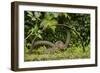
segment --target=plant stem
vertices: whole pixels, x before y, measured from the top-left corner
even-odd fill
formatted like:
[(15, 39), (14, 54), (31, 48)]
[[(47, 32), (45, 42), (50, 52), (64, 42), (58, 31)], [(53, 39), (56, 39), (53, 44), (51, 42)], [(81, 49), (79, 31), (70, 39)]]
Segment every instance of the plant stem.
[(26, 41), (32, 34), (34, 32), (31, 32), (24, 40)]

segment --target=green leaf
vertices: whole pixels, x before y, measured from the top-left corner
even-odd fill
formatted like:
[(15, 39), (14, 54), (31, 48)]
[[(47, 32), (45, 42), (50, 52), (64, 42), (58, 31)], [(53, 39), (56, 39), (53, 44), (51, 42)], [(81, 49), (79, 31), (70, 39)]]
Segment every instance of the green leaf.
[(66, 14), (65, 12), (64, 15), (67, 19), (68, 15), (67, 12)]
[(52, 26), (52, 28), (50, 28), (54, 31), (52, 32), (55, 32), (56, 26)]
[(35, 26), (32, 30), (32, 31), (37, 32), (39, 28), (38, 27), (36, 24)]
[(49, 12), (45, 14), (45, 19), (50, 20), (54, 18), (53, 14)]
[(48, 26), (53, 30), (53, 31), (54, 33), (56, 28), (57, 22), (56, 20), (53, 20), (49, 23), (52, 24)]
[(57, 21), (55, 19), (51, 20), (44, 19), (40, 25), (42, 27), (46, 29), (47, 28), (51, 28), (54, 32), (57, 24)]
[(60, 13), (52, 13), (55, 18), (57, 18), (59, 14)]
[(41, 40), (42, 38), (42, 37), (39, 33), (38, 36)]
[(32, 20), (35, 21), (37, 19), (33, 17), (32, 16)]
[(34, 12), (35, 17), (38, 18), (42, 15), (41, 14), (40, 12)]
[(39, 31), (37, 32), (41, 34), (43, 32), (41, 30), (37, 30)]
[(33, 13), (31, 11), (27, 11), (29, 17), (33, 17)]

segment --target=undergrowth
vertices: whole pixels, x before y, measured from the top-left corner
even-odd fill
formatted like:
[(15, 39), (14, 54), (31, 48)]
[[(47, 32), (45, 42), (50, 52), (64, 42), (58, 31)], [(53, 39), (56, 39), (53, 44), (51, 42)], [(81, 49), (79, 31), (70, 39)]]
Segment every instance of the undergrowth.
[(24, 54), (25, 52), (24, 56), (24, 60), (27, 61), (37, 61), (50, 60), (55, 60), (68, 59), (83, 59), (90, 58), (90, 46), (85, 47), (85, 51), (86, 50), (84, 53), (82, 47), (77, 47), (65, 48), (65, 50), (64, 51), (58, 50), (57, 50), (53, 52), (52, 52), (49, 50), (44, 46), (41, 47), (37, 48), (35, 48), (32, 52), (34, 53), (30, 54), (27, 52), (29, 51), (26, 47), (25, 50)]

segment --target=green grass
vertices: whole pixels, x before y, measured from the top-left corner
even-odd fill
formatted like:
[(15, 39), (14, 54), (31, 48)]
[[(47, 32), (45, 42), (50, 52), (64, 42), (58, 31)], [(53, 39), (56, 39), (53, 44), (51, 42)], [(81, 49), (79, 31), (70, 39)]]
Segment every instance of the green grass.
[(63, 51), (57, 50), (54, 52), (49, 51), (45, 46), (41, 46), (43, 47), (36, 48), (35, 51), (34, 49), (32, 54), (30, 54), (28, 53), (28, 49), (26, 47), (25, 50), (24, 60), (27, 61), (37, 61), (50, 60), (55, 60), (68, 59), (81, 59), (90, 58), (90, 46), (85, 47), (86, 51), (84, 53), (82, 47), (75, 47), (67, 48)]

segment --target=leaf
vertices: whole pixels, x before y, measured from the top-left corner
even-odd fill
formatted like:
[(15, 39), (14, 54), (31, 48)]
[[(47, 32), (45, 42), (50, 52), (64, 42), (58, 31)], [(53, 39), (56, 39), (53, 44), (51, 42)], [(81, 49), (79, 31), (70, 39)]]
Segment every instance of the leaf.
[(71, 19), (71, 17), (67, 14), (69, 13), (64, 13), (65, 18)]
[(45, 19), (41, 22), (40, 27), (47, 27), (46, 24), (48, 23), (46, 19)]
[(52, 17), (54, 17), (52, 13), (49, 12), (45, 14), (45, 19), (50, 20), (54, 18)]
[(56, 19), (58, 17), (59, 13), (52, 13)]
[(54, 31), (52, 32), (55, 32), (56, 26), (52, 26), (52, 28), (50, 28)]
[(48, 26), (53, 30), (53, 31), (54, 33), (56, 28), (57, 22), (56, 20), (53, 20), (49, 23), (52, 24)]
[(27, 11), (29, 17), (33, 17), (33, 13), (31, 11)]
[(32, 20), (35, 21), (37, 19), (33, 17), (32, 16)]
[(42, 38), (42, 37), (39, 33), (38, 36), (41, 40)]
[(67, 12), (66, 14), (65, 12), (64, 15), (67, 19), (68, 15)]
[(57, 21), (55, 19), (51, 20), (44, 19), (41, 23), (40, 26), (46, 29), (47, 28), (51, 28), (54, 32), (57, 24)]
[(35, 17), (38, 18), (42, 15), (41, 14), (40, 12), (34, 12)]
[(38, 30), (38, 26), (36, 24), (35, 26), (32, 30), (33, 32), (37, 32)]
[(37, 32), (41, 34), (43, 32), (41, 30), (37, 30), (39, 31)]

